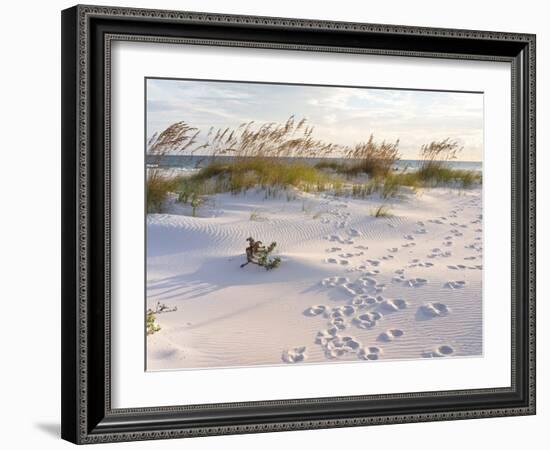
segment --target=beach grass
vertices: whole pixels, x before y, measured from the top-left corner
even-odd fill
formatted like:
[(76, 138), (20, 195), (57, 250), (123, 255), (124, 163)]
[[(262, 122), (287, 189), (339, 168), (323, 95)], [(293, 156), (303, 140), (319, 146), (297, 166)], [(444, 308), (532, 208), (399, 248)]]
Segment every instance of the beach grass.
[(392, 215), (390, 206), (386, 204), (383, 204), (371, 211), (371, 215), (376, 218), (380, 218), (391, 217)]
[[(458, 142), (448, 138), (420, 146), (421, 166), (415, 170), (394, 171), (395, 163), (400, 159), (399, 142), (377, 142), (372, 134), (367, 141), (351, 146), (345, 146), (316, 140), (312, 137), (313, 129), (304, 118), (298, 121), (292, 116), (282, 124), (272, 123), (254, 127), (252, 123), (244, 123), (234, 129), (210, 130), (206, 143), (198, 144), (198, 131), (182, 122), (176, 123), (150, 141), (151, 151), (161, 161), (162, 157), (177, 150), (192, 154), (200, 149), (209, 149), (209, 157), (204, 157), (205, 165), (192, 175), (167, 177), (162, 175), (162, 169), (149, 169), (147, 179), (147, 209), (149, 213), (162, 212), (170, 193), (176, 194), (178, 202), (191, 205), (194, 216), (204, 196), (225, 192), (242, 193), (254, 188), (261, 188), (268, 199), (286, 193), (288, 202), (296, 197), (295, 192), (300, 191), (308, 193), (329, 192), (336, 196), (351, 196), (357, 198), (366, 198), (376, 192), (383, 199), (397, 197), (404, 192), (403, 187), (411, 188), (413, 193), (422, 188), (440, 186), (468, 188), (482, 181), (480, 172), (452, 168), (449, 162), (455, 159), (462, 150)], [(305, 160), (312, 157), (325, 159), (313, 165)], [(331, 159), (334, 153), (341, 155), (339, 160)]]
[(146, 208), (148, 213), (155, 213), (162, 212), (165, 203), (170, 192), (174, 192), (177, 188), (177, 179), (163, 176), (161, 171), (156, 169), (148, 171), (146, 183)]
[(240, 193), (259, 186), (271, 194), (289, 188), (294, 188), (307, 192), (319, 192), (338, 187), (343, 182), (335, 176), (323, 172), (308, 164), (301, 162), (275, 161), (270, 159), (258, 157), (259, 158), (241, 158), (229, 163), (213, 162), (193, 175), (185, 177), (179, 177), (175, 182), (181, 198), (185, 202), (189, 194), (207, 195), (222, 192)]

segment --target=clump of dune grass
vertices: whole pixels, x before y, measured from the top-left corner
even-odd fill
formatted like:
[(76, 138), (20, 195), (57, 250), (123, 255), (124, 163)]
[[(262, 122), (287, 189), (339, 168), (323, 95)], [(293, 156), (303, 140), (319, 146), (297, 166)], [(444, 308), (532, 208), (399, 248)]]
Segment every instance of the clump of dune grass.
[(428, 144), (421, 145), (420, 154), (422, 162), (419, 172), (430, 174), (439, 169), (448, 167), (448, 162), (457, 159), (457, 157), (463, 150), (463, 146), (461, 146), (457, 140), (452, 140), (450, 137), (439, 141), (433, 141)]
[(148, 172), (146, 182), (146, 208), (148, 213), (158, 213), (163, 211), (169, 192), (174, 192), (177, 186), (177, 180), (173, 178), (165, 177), (159, 169), (148, 169)]
[(208, 153), (206, 165), (197, 173), (179, 180), (178, 190), (180, 199), (185, 202), (191, 194), (204, 195), (220, 192), (240, 193), (259, 186), (270, 195), (288, 188), (296, 188), (307, 192), (331, 189), (339, 182), (335, 177), (321, 171), (311, 165), (304, 162), (303, 158), (321, 157), (334, 152), (339, 146), (321, 141), (313, 138), (313, 127), (308, 125), (306, 119), (297, 120), (292, 116), (283, 124), (269, 123), (255, 127), (253, 122), (244, 123), (233, 129), (228, 128), (215, 130), (210, 129), (205, 143), (190, 150), (190, 155), (201, 149)]
[(159, 167), (164, 157), (168, 154), (180, 154), (194, 147), (197, 143), (196, 139), (199, 134), (199, 130), (188, 125), (184, 122), (178, 122), (171, 125), (160, 133), (156, 133), (151, 137), (147, 143), (147, 154), (153, 156), (153, 167), (147, 168), (146, 185), (146, 208), (148, 213), (162, 212), (169, 193), (174, 191), (177, 185), (177, 180), (167, 177)]
[(209, 189), (209, 193), (229, 191), (235, 193), (244, 192), (257, 186), (264, 188), (274, 188), (284, 189), (292, 187), (305, 191), (322, 191), (330, 189), (341, 182), (336, 178), (320, 171), (309, 165), (299, 161), (284, 161), (272, 160), (259, 157), (257, 158), (239, 158), (231, 162), (213, 162), (198, 172), (180, 181), (180, 189), (184, 191), (195, 190), (202, 190), (201, 194), (207, 194), (202, 185), (210, 180), (214, 180), (215, 185)]
[(350, 159), (350, 163), (342, 168), (347, 174), (354, 175), (365, 173), (372, 176), (384, 176), (388, 174), (396, 162), (400, 159), (399, 146), (399, 139), (392, 143), (384, 141), (380, 143), (375, 141), (372, 133), (367, 142), (360, 143), (346, 150), (346, 157)]
[(371, 211), (371, 215), (376, 218), (384, 218), (394, 216), (392, 215), (390, 206), (386, 204), (382, 204), (375, 209)]
[(366, 198), (376, 193), (383, 199), (394, 198), (402, 194), (402, 187), (410, 187), (414, 193), (421, 186), (421, 182), (415, 172), (404, 172), (394, 173), (392, 172), (388, 173), (384, 176), (376, 176), (372, 177), (367, 181), (363, 183), (353, 183), (351, 187), (351, 195), (356, 198)]
[(428, 144), (421, 145), (420, 154), (422, 163), (416, 174), (420, 181), (436, 184), (459, 184), (464, 188), (470, 187), (477, 182), (481, 182), (481, 174), (473, 171), (466, 170), (454, 169), (449, 166), (449, 162), (457, 159), (458, 155), (463, 151), (464, 147), (460, 145), (458, 141), (448, 138), (438, 141), (433, 141)]

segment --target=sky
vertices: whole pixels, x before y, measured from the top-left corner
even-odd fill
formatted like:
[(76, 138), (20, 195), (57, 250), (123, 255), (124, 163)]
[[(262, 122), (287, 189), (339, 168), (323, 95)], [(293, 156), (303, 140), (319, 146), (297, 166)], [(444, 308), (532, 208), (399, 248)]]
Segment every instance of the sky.
[(200, 130), (199, 142), (211, 127), (223, 129), (227, 127), (235, 128), (243, 123), (253, 121), (257, 124), (272, 122), (284, 123), (292, 114), (297, 120), (307, 118), (309, 125), (314, 127), (313, 138), (337, 144), (348, 145), (367, 141), (372, 132), (376, 141), (391, 141), (400, 140), (399, 147), (402, 159), (417, 159), (420, 145), (449, 137), (457, 140), (465, 147), (458, 160), (481, 161), (483, 150), (483, 94), (346, 87), (291, 85), (190, 80), (172, 80), (148, 79), (146, 84), (147, 106), (147, 137), (162, 131), (175, 122), (182, 121)]

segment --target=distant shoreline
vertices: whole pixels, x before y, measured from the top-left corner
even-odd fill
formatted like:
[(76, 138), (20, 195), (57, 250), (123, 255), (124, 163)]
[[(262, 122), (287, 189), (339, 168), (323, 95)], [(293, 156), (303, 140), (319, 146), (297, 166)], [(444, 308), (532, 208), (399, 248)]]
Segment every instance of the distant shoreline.
[[(204, 167), (211, 159), (212, 155), (176, 155), (170, 154), (159, 157), (158, 155), (146, 154), (146, 164), (148, 168), (169, 168), (194, 169)], [(314, 165), (322, 161), (349, 162), (354, 160), (349, 158), (335, 157), (325, 157), (321, 158), (301, 157), (292, 158), (284, 157), (271, 157), (274, 159), (286, 159), (291, 160), (295, 159), (309, 164)], [(482, 171), (482, 161), (462, 161), (456, 160), (446, 162), (450, 168), (467, 170)], [(394, 163), (394, 170), (400, 170), (408, 168), (419, 168), (423, 160), (413, 159), (402, 159)], [(229, 156), (216, 156), (216, 161), (231, 161), (235, 157)]]

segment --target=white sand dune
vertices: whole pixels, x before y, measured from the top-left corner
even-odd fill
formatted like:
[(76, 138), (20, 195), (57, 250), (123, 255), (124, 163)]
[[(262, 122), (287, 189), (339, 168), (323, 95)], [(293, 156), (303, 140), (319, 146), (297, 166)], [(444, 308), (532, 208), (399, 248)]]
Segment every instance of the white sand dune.
[[(432, 357), (477, 356), (482, 354), (482, 243), (481, 188), (463, 190), (435, 188), (390, 201), (392, 217), (374, 218), (371, 212), (384, 201), (377, 198), (357, 199), (299, 193), (268, 200), (263, 192), (215, 195), (193, 218), (187, 208), (174, 204), (170, 214), (150, 214), (147, 220), (147, 305), (153, 308), (159, 301), (178, 310), (156, 315), (161, 331), (147, 337), (147, 369), (152, 370), (330, 362)], [(268, 244), (275, 240), (282, 265), (270, 272), (252, 264), (240, 269), (249, 235)]]

